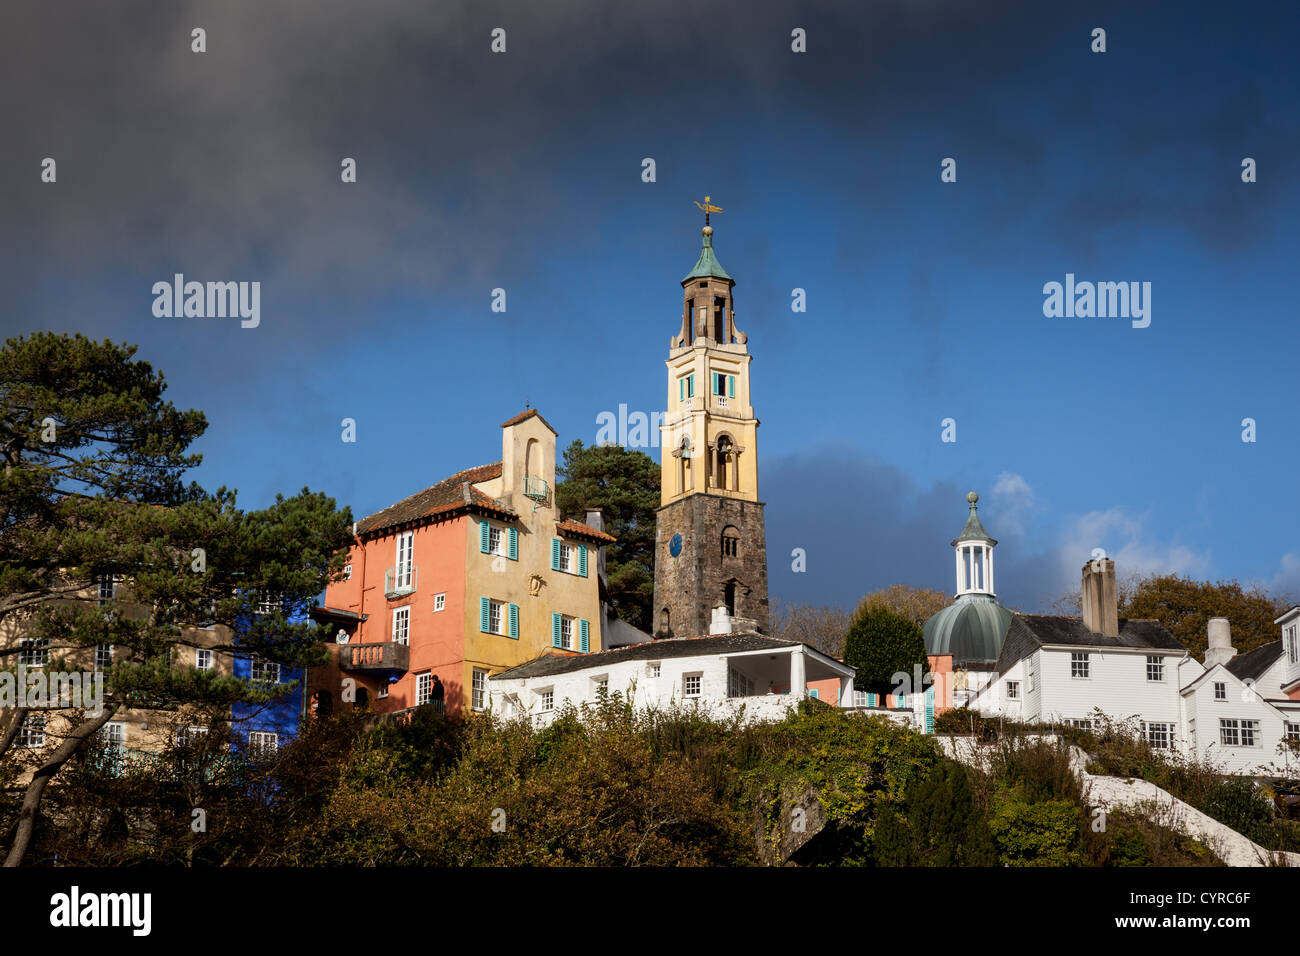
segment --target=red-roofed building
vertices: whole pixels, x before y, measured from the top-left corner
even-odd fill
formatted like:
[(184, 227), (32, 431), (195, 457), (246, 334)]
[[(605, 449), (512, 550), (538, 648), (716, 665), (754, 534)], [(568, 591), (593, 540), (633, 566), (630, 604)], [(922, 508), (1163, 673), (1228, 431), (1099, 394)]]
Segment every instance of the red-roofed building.
[(356, 523), (346, 580), (330, 585), (316, 619), (336, 622), (340, 635), (333, 662), (310, 673), (307, 688), (317, 711), (360, 703), (382, 714), (443, 699), (447, 711), (488, 707), (488, 676), (532, 659), (544, 652), (575, 655), (602, 650), (601, 611), (598, 576), (599, 548), (615, 539), (600, 529), (558, 516), (554, 501), (556, 432), (536, 410), (528, 410), (502, 424), (502, 460), (461, 471)]

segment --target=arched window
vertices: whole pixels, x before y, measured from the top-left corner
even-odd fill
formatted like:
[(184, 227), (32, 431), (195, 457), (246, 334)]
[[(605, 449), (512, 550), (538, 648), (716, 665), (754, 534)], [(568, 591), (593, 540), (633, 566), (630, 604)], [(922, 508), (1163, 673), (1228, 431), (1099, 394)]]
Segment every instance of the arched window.
[(357, 687), (354, 705), (355, 710), (366, 710), (369, 706), (369, 697), (368, 690), (364, 687)]
[(728, 481), (728, 472), (734, 453), (734, 447), (729, 437), (722, 436), (717, 440), (716, 451), (715, 486), (721, 489), (726, 489), (730, 487)]
[(525, 469), (524, 473), (526, 477), (541, 477), (540, 449), (540, 445), (537, 439), (529, 439), (526, 445), (525, 454)]
[(721, 555), (724, 560), (739, 557), (740, 532), (733, 526), (727, 526), (723, 531), (721, 537)]
[(666, 606), (661, 609), (660, 616), (660, 632), (665, 635), (671, 634), (670, 621), (670, 609)]
[(325, 717), (333, 715), (333, 697), (330, 691), (324, 690), (319, 690), (314, 693), (312, 701), (312, 710), (314, 715), (318, 717)]
[(736, 614), (736, 581), (730, 580), (724, 585), (724, 601), (728, 615), (733, 616)]

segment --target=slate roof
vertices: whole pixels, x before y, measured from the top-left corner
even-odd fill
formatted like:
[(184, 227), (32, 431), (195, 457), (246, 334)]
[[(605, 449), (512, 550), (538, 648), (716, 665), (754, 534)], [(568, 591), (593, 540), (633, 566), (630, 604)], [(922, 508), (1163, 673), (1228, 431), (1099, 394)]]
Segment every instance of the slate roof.
[(759, 650), (777, 650), (797, 646), (798, 642), (773, 639), (750, 634), (731, 634), (691, 638), (679, 638), (660, 640), (611, 649), (595, 653), (570, 656), (552, 654), (544, 655), (492, 676), (490, 680), (507, 679), (520, 679), (570, 673), (609, 664), (640, 660), (655, 660)]
[(436, 515), (474, 508), (484, 509), (509, 518), (517, 517), (515, 513), (497, 504), (492, 498), (473, 488), (474, 484), (498, 478), (502, 472), (502, 462), (495, 462), (459, 472), (358, 522), (357, 535), (374, 534), (386, 529), (407, 524)]
[(1248, 652), (1235, 656), (1223, 665), (1239, 680), (1258, 680), (1264, 673), (1283, 653), (1283, 645), (1281, 639), (1262, 645)]
[(614, 536), (577, 521), (565, 520), (557, 523), (556, 527), (560, 533), (590, 538), (598, 541), (613, 542), (617, 540)]
[(997, 671), (1003, 675), (1017, 662), (1043, 645), (1064, 645), (1094, 648), (1125, 648), (1182, 651), (1187, 649), (1156, 620), (1120, 619), (1118, 637), (1108, 637), (1087, 628), (1081, 618), (1049, 615), (1031, 615), (1014, 613), (997, 662)]

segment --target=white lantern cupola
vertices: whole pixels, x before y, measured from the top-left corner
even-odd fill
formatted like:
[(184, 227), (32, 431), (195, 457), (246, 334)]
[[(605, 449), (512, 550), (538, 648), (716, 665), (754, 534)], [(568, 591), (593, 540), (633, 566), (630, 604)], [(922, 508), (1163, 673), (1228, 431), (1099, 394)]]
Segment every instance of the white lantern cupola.
[(951, 543), (955, 550), (956, 568), (956, 594), (959, 598), (964, 595), (985, 595), (994, 598), (993, 550), (997, 542), (984, 529), (977, 514), (978, 493), (972, 491), (966, 496), (970, 506), (969, 517), (960, 534)]

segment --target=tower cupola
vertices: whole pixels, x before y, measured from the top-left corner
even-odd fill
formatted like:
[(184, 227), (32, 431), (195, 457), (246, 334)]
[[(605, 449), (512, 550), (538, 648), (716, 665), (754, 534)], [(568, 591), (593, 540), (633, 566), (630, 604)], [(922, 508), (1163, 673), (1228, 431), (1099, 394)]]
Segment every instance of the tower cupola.
[(957, 595), (972, 594), (995, 596), (993, 572), (993, 549), (997, 542), (986, 532), (977, 514), (978, 493), (971, 491), (966, 497), (970, 507), (968, 519), (961, 532), (951, 543), (955, 550)]

